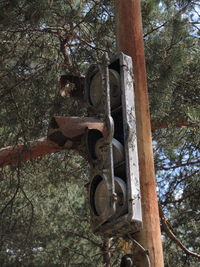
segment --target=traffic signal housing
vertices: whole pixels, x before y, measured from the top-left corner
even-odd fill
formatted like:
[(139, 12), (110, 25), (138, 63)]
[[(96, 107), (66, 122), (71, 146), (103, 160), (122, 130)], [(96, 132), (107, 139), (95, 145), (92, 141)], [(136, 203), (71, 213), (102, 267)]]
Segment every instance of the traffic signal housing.
[(97, 117), (105, 123), (109, 135), (103, 136), (101, 132), (96, 129), (88, 130), (86, 136), (86, 145), (88, 157), (91, 165), (91, 173), (89, 189), (89, 202), (91, 213), (91, 222), (93, 230), (96, 234), (107, 236), (122, 235), (139, 231), (142, 225), (140, 186), (137, 147), (136, 124), (133, 81), (132, 60), (128, 55), (121, 53), (114, 57), (110, 62), (105, 54), (102, 64), (90, 66), (87, 72), (85, 80), (85, 97), (91, 113)]

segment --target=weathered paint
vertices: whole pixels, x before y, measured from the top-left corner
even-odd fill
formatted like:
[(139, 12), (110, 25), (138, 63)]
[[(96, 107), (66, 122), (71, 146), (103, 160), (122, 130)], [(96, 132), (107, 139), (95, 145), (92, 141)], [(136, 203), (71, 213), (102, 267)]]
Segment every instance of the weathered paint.
[(101, 132), (103, 136), (106, 136), (107, 134), (106, 128), (104, 122), (103, 122), (98, 119), (87, 117), (72, 117), (56, 116), (51, 119), (49, 126), (47, 137), (50, 140), (54, 142), (60, 146), (63, 147), (67, 141), (77, 142), (81, 141), (81, 137), (85, 134), (87, 130), (95, 129)]

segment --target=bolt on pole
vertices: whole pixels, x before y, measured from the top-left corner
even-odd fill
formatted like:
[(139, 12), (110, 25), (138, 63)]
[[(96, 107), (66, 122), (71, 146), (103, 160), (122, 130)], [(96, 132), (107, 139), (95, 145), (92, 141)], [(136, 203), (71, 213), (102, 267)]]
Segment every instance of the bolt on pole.
[[(160, 223), (156, 190), (156, 186), (154, 166), (153, 155), (151, 130), (148, 97), (147, 86), (147, 82), (145, 62), (142, 24), (140, 0), (115, 0), (116, 16), (116, 25), (118, 50), (132, 57), (133, 63), (135, 86), (136, 117), (137, 121), (137, 134), (139, 159), (140, 181), (142, 204), (143, 225), (143, 229), (134, 237), (144, 248), (148, 250), (152, 267), (160, 267), (164, 266), (163, 259), (163, 255), (161, 238)], [(141, 262), (140, 267), (145, 266)]]

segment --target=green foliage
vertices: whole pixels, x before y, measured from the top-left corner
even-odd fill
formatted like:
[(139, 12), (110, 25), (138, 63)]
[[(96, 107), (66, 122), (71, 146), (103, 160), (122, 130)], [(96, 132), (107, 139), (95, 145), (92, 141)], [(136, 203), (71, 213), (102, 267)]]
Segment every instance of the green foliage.
[[(0, 106), (1, 110), (0, 147), (19, 144), (25, 144), (29, 141), (38, 139), (46, 135), (49, 120), (53, 115), (84, 116), (87, 112), (77, 101), (61, 97), (59, 90), (59, 79), (63, 71), (76, 75), (84, 75), (89, 64), (99, 61), (106, 50), (111, 57), (116, 51), (113, 1), (79, 0), (46, 1), (8, 0), (0, 2), (0, 26)], [(200, 216), (199, 197), (200, 137), (199, 133), (200, 111), (199, 87), (200, 81), (200, 54), (199, 47), (198, 12), (195, 1), (170, 0), (142, 0), (142, 9), (151, 115), (154, 125), (168, 125), (165, 129), (154, 130), (153, 134), (155, 162), (160, 202), (174, 232), (183, 244), (192, 251), (199, 253), (199, 224)], [(0, 177), (1, 186), (0, 201), (0, 266), (103, 266), (102, 254), (103, 240), (91, 233), (86, 185), (89, 180), (88, 164), (76, 153), (68, 151), (47, 156), (1, 170)], [(166, 266), (199, 266), (196, 258), (187, 255), (165, 235), (163, 240)], [(118, 266), (121, 255), (118, 239), (113, 239), (111, 243), (111, 256), (113, 266)], [(176, 127), (184, 124), (190, 127)]]

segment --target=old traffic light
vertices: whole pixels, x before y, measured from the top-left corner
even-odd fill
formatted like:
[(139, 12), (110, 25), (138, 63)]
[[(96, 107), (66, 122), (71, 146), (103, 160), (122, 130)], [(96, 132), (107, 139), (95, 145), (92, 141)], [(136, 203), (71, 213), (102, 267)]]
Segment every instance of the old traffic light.
[(91, 222), (93, 230), (95, 233), (107, 236), (120, 235), (136, 232), (141, 229), (142, 222), (138, 160), (137, 148), (135, 108), (134, 99), (132, 64), (132, 59), (121, 52), (109, 62), (106, 55), (102, 64), (98, 66), (94, 64), (88, 69), (85, 80), (85, 97), (92, 113), (101, 120), (105, 122), (108, 134), (107, 136), (103, 136), (101, 132), (96, 129), (87, 130), (86, 141), (87, 151), (91, 165), (91, 177), (89, 189), (89, 203), (91, 211)]

